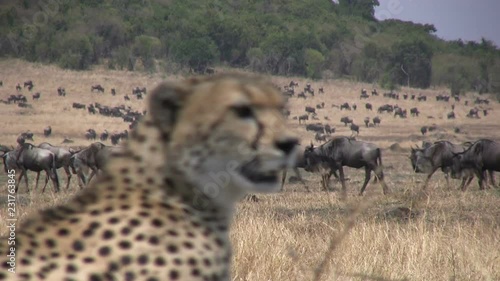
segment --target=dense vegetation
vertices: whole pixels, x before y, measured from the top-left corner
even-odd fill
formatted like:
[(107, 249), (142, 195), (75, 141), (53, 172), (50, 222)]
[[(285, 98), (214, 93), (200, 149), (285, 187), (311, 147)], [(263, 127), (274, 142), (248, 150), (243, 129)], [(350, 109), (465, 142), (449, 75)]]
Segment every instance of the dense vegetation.
[(0, 3), (0, 55), (19, 57), (32, 61), (54, 63), (73, 69), (87, 69), (94, 64), (105, 63), (109, 68), (154, 71), (204, 70), (207, 66), (225, 65), (280, 75), (300, 75), (312, 78), (348, 78), (360, 81), (378, 83), (391, 88), (401, 85), (426, 88), (432, 85), (447, 85), (456, 93), (466, 90), (485, 92), (500, 92), (500, 50), (491, 42), (485, 39), (480, 42), (444, 41), (434, 36), (435, 26), (393, 20), (377, 21), (374, 17), (374, 7), (379, 4), (377, 0), (341, 0), (337, 3), (328, 0), (124, 0), (11, 0)]

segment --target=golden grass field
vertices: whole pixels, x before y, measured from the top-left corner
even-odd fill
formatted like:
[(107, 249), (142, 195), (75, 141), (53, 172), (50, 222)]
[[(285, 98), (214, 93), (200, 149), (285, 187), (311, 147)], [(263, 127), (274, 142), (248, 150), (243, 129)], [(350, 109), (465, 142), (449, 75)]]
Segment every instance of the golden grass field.
[[(426, 175), (413, 173), (408, 158), (410, 147), (423, 141), (449, 140), (455, 143), (483, 138), (500, 139), (500, 105), (491, 99), (488, 116), (476, 120), (465, 117), (475, 97), (473, 93), (467, 94), (455, 108), (456, 120), (446, 120), (446, 114), (451, 111), (451, 102), (435, 102), (434, 95), (449, 93), (446, 89), (421, 90), (402, 88), (400, 92), (428, 95), (428, 102), (393, 100), (381, 97), (383, 90), (379, 89), (380, 96), (361, 101), (359, 97), (361, 88), (372, 89), (373, 85), (336, 80), (311, 82), (313, 88), (324, 87), (325, 93), (306, 100), (290, 98), (291, 117), (304, 114), (304, 107), (324, 102), (325, 108), (317, 112), (321, 122), (333, 125), (337, 130), (336, 135), (351, 135), (350, 130), (338, 121), (343, 116), (350, 116), (362, 128), (358, 139), (375, 143), (383, 149), (384, 173), (392, 193), (384, 197), (380, 185), (370, 182), (363, 197), (357, 197), (365, 171), (345, 168), (349, 195), (347, 201), (340, 201), (338, 192), (320, 192), (319, 175), (301, 172), (312, 192), (306, 192), (300, 183), (287, 183), (284, 192), (270, 195), (258, 195), (259, 202), (242, 202), (238, 207), (232, 231), (234, 253), (233, 280), (500, 280), (500, 189), (479, 190), (475, 179), (466, 192), (458, 191), (459, 181), (451, 180), (451, 189), (447, 188), (441, 171), (434, 175), (425, 194), (420, 191)], [(129, 125), (118, 118), (89, 115), (86, 111), (70, 108), (73, 102), (89, 103), (98, 102), (104, 105), (127, 105), (138, 110), (143, 110), (143, 102), (131, 97), (133, 101), (124, 101), (123, 94), (130, 94), (133, 87), (144, 86), (151, 90), (160, 80), (180, 78), (165, 74), (148, 74), (100, 69), (84, 72), (62, 70), (54, 66), (39, 65), (11, 59), (0, 61), (0, 78), (3, 82), (0, 92), (0, 99), (6, 100), (10, 94), (16, 94), (15, 85), (32, 79), (36, 87), (30, 92), (22, 90), (34, 108), (26, 109), (0, 103), (0, 145), (14, 145), (19, 134), (29, 129), (35, 134), (35, 144), (46, 141), (58, 146), (65, 136), (75, 141), (72, 145), (83, 146), (91, 143), (83, 138), (86, 129), (93, 128), (99, 133), (106, 129), (110, 132), (127, 129)], [(74, 176), (70, 189), (53, 195), (51, 183), (43, 195), (39, 189), (27, 195), (24, 184), (20, 185), (20, 194), (17, 203), (17, 213), (20, 221), (31, 212), (63, 202), (79, 190)], [(381, 127), (365, 129), (362, 118), (377, 116), (376, 107), (386, 103), (397, 104), (406, 109), (417, 106), (422, 114), (417, 118), (398, 119), (383, 113)], [(299, 136), (303, 145), (309, 144), (314, 135), (290, 117), (289, 123), (291, 130)], [(2, 167), (0, 174), (0, 222), (6, 219), (6, 177)], [(309, 81), (302, 78), (270, 77), (278, 85), (283, 86), (293, 79), (302, 87)], [(345, 102), (356, 103), (359, 110), (348, 112), (330, 107)], [(420, 126), (436, 124), (439, 130), (421, 137)], [(92, 84), (100, 84), (106, 89), (105, 94), (90, 93)], [(43, 138), (43, 128), (52, 125), (53, 135), (48, 138)], [(65, 86), (67, 94), (65, 98), (58, 98), (56, 88)], [(33, 102), (30, 94), (41, 91), (41, 99)], [(372, 103), (375, 110), (371, 113), (364, 108), (365, 102)], [(59, 170), (61, 186), (65, 186), (65, 173)], [(412, 216), (406, 217), (396, 210), (411, 210)], [(35, 175), (30, 172), (30, 188), (33, 188)], [(116, 88), (118, 95), (113, 98), (110, 93), (110, 88)], [(6, 235), (7, 229), (2, 225), (0, 235)], [(338, 189), (340, 184), (332, 181), (331, 185)], [(389, 149), (396, 142), (401, 148)], [(453, 133), (456, 127), (461, 128), (461, 133)], [(469, 100), (469, 106), (464, 106), (464, 100)]]

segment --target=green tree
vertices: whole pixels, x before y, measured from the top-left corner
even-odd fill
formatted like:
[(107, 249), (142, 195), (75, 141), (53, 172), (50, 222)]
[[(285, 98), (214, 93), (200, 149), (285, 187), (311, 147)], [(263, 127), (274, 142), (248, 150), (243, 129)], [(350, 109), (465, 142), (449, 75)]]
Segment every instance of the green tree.
[(338, 4), (340, 12), (347, 15), (355, 16), (359, 16), (366, 19), (371, 20), (375, 20), (374, 13), (375, 15), (375, 7), (380, 5), (379, 0), (338, 0)]
[(313, 49), (306, 49), (305, 52), (305, 61), (306, 71), (307, 77), (315, 79), (321, 78), (321, 74), (322, 66), (325, 60), (324, 56), (318, 51)]
[(217, 57), (219, 56), (217, 48), (214, 42), (208, 37), (204, 37), (202, 38), (196, 38), (178, 41), (173, 43), (171, 46), (171, 53), (173, 60), (187, 65), (191, 68), (198, 70), (199, 69), (203, 69), (207, 66), (214, 62)]
[(431, 85), (432, 65), (431, 61), (432, 59), (433, 53), (430, 47), (424, 41), (417, 39), (418, 40), (405, 41), (392, 45), (392, 53), (389, 66), (390, 72), (391, 70), (394, 75), (395, 82), (400, 85), (422, 88), (427, 88)]

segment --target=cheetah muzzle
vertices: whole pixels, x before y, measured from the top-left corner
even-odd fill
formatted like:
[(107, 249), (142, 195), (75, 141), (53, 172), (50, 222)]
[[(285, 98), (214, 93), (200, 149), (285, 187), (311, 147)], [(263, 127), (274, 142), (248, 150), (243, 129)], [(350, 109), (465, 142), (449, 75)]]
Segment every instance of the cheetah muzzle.
[[(93, 183), (63, 205), (38, 212), (25, 218), (17, 232), (15, 247), (17, 263), (14, 274), (6, 270), (0, 271), (0, 280), (199, 280), (230, 280), (231, 249), (229, 237), (229, 228), (235, 204), (248, 193), (275, 191), (279, 189), (278, 173), (292, 164), (297, 148), (297, 140), (289, 134), (282, 113), (285, 100), (275, 86), (259, 78), (240, 75), (218, 75), (209, 77), (197, 77), (178, 82), (161, 83), (149, 96), (147, 113), (132, 132), (125, 148), (110, 158), (102, 173)], [(8, 268), (7, 255), (11, 250), (4, 236), (0, 245), (0, 261), (4, 269)]]

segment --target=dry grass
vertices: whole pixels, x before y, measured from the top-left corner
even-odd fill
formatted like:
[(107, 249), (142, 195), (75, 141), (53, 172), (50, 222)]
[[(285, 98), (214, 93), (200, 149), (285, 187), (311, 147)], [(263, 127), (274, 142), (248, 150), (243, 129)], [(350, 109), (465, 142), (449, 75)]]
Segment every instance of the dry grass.
[[(397, 119), (381, 113), (382, 126), (378, 128), (361, 128), (360, 139), (373, 142), (384, 148), (383, 157), (387, 181), (393, 193), (383, 197), (380, 185), (371, 183), (364, 197), (356, 196), (363, 179), (363, 172), (347, 168), (349, 196), (346, 202), (339, 201), (338, 192), (320, 193), (319, 176), (305, 173), (306, 182), (313, 192), (305, 192), (300, 184), (287, 184), (285, 193), (259, 196), (260, 202), (242, 202), (238, 207), (231, 235), (234, 248), (233, 280), (500, 280), (500, 190), (479, 191), (475, 182), (467, 192), (457, 192), (458, 182), (454, 182), (451, 190), (446, 189), (443, 175), (436, 173), (425, 196), (419, 193), (424, 176), (412, 173), (407, 157), (409, 146), (424, 140), (447, 139), (456, 142), (472, 140), (482, 137), (498, 139), (500, 132), (497, 120), (500, 116), (498, 104), (490, 104), (491, 114), (478, 120), (464, 118), (468, 108), (461, 102), (455, 109), (458, 118), (454, 122), (443, 119), (450, 110), (451, 103), (436, 103), (433, 97), (446, 90), (426, 90), (403, 89), (402, 92), (427, 94), (430, 99), (427, 103), (388, 100), (382, 97), (368, 99), (375, 108), (384, 103), (397, 104), (405, 108), (418, 107), (422, 113), (420, 118)], [(110, 131), (127, 129), (127, 125), (119, 119), (94, 116), (71, 108), (72, 102), (90, 103), (96, 101), (108, 105), (127, 104), (138, 110), (144, 109), (141, 101), (124, 102), (122, 96), (136, 86), (152, 87), (167, 76), (157, 75), (147, 76), (142, 74), (98, 69), (91, 72), (64, 71), (52, 66), (41, 66), (14, 60), (0, 61), (0, 78), (5, 84), (0, 90), (0, 100), (15, 92), (15, 84), (30, 79), (35, 83), (34, 92), (41, 91), (42, 99), (32, 102), (34, 109), (21, 109), (15, 106), (0, 104), (0, 144), (14, 144), (18, 134), (28, 128), (35, 133), (35, 143), (46, 141), (59, 145), (65, 135), (72, 138), (76, 145), (88, 145), (83, 136), (87, 128)], [(318, 111), (321, 121), (328, 116), (340, 135), (350, 135), (350, 131), (338, 122), (341, 116), (348, 115), (361, 125), (364, 116), (375, 117), (376, 112), (367, 112), (359, 98), (359, 89), (373, 86), (343, 81), (322, 81), (311, 84), (315, 87), (324, 86), (326, 94), (305, 101), (292, 98), (289, 105), (293, 116), (303, 114), (304, 106), (325, 102), (325, 109)], [(28, 213), (63, 202), (78, 190), (74, 180), (69, 190), (56, 195), (49, 192), (42, 195), (37, 191), (19, 196), (17, 209), (20, 220)], [(0, 173), (0, 222), (6, 217), (5, 174)], [(290, 126), (306, 145), (314, 136), (293, 120), (289, 120)], [(344, 102), (357, 103), (359, 110), (346, 113), (330, 106)], [(436, 123), (442, 130), (425, 137), (420, 136), (419, 127)], [(101, 83), (107, 89), (104, 95), (90, 93), (90, 85)], [(54, 135), (46, 140), (42, 134), (43, 128), (52, 125)], [(66, 98), (58, 98), (56, 88), (64, 86), (69, 94)], [(272, 77), (279, 86), (288, 83), (290, 78)], [(400, 152), (386, 149), (395, 142), (403, 148)], [(117, 89), (119, 97), (111, 97), (109, 90), (112, 86)], [(460, 127), (465, 133), (453, 134), (453, 127)], [(302, 87), (307, 80), (296, 78)], [(2, 225), (0, 235), (4, 235), (7, 231)], [(408, 218), (404, 211), (412, 212)], [(31, 182), (35, 177), (30, 173)]]

